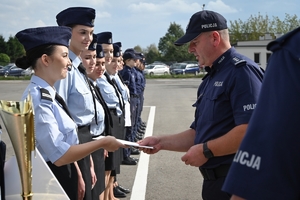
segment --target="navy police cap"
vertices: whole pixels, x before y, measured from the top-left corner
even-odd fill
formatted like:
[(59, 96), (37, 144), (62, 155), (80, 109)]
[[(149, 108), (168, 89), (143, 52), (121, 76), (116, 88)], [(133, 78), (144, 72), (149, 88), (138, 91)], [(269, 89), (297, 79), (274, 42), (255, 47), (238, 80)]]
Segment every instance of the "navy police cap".
[(97, 53), (96, 58), (101, 58), (105, 57), (102, 46), (101, 44), (97, 44), (96, 49), (96, 55)]
[(113, 46), (113, 50), (114, 48), (113, 53), (113, 57), (120, 57), (121, 55), (121, 51), (120, 47), (116, 44), (114, 42)]
[(191, 41), (200, 35), (201, 33), (206, 32), (220, 30), (227, 29), (227, 22), (225, 18), (220, 14), (216, 12), (207, 10), (203, 10), (193, 14), (187, 26), (185, 35), (178, 39), (174, 44), (178, 46), (182, 45)]
[(97, 47), (97, 35), (95, 34), (93, 34), (93, 39), (90, 44), (88, 48), (88, 50), (95, 51)]
[(112, 33), (110, 32), (100, 32), (102, 33), (98, 33), (97, 36), (97, 42), (100, 44), (110, 44), (114, 43), (112, 41)]
[(115, 45), (119, 46), (121, 54), (122, 52), (122, 43), (120, 42), (117, 42), (113, 44), (117, 44)]
[(126, 49), (123, 55), (123, 59), (125, 60), (130, 59), (138, 59), (136, 55), (136, 53), (133, 48), (128, 48), (130, 49)]
[(64, 10), (57, 14), (56, 19), (57, 23), (59, 26), (78, 25), (83, 25), (91, 27), (94, 27), (94, 22), (96, 14), (95, 13), (95, 9), (86, 7), (71, 7)]
[(19, 41), (24, 47), (26, 51), (28, 51), (36, 47), (44, 45), (62, 45), (68, 47), (69, 47), (69, 43), (71, 38), (71, 28), (63, 26), (49, 26), (47, 27), (32, 28), (26, 29), (21, 31), (16, 34), (16, 37)]

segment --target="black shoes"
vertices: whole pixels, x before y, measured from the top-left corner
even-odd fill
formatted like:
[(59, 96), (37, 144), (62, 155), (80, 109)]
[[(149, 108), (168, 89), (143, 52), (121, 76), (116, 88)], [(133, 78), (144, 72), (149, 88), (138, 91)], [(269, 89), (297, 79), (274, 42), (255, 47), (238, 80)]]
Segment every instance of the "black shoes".
[(140, 151), (139, 150), (135, 148), (131, 148), (131, 155), (139, 155), (140, 153)]
[(130, 190), (123, 187), (119, 185), (116, 187), (121, 191), (126, 194), (130, 193)]
[(137, 161), (136, 161), (130, 157), (126, 157), (128, 158), (124, 158), (124, 160), (122, 162), (123, 165), (136, 165), (137, 163)]
[(118, 188), (119, 187), (114, 187), (113, 190), (114, 196), (117, 198), (125, 198), (126, 196), (127, 195)]

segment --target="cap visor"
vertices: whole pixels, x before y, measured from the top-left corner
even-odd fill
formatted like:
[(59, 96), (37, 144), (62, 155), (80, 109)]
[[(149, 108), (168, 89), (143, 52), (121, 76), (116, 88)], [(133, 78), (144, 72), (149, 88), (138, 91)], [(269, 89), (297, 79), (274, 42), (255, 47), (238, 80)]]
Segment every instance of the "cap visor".
[(191, 34), (186, 34), (180, 38), (176, 41), (173, 43), (177, 46), (180, 46), (185, 44), (191, 41), (197, 37), (200, 33), (189, 33)]

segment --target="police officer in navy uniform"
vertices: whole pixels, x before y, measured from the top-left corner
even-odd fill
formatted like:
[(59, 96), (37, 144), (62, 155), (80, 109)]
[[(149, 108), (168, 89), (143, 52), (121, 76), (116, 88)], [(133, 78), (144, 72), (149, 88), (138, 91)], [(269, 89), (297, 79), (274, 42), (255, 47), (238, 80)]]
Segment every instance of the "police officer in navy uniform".
[[(92, 140), (92, 136), (90, 132), (90, 126), (93, 120), (98, 121), (97, 117), (101, 117), (102, 116), (97, 116), (96, 101), (91, 89), (83, 66), (81, 61), (80, 54), (82, 51), (87, 49), (93, 39), (92, 34), (94, 30), (95, 11), (93, 8), (81, 7), (70, 7), (57, 14), (56, 19), (59, 26), (68, 26), (72, 28), (72, 35), (69, 50), (69, 57), (72, 62), (72, 67), (66, 79), (61, 80), (55, 83), (55, 88), (65, 101), (70, 109), (71, 114), (73, 118), (78, 126), (78, 135), (80, 143), (85, 143)], [(92, 182), (94, 174), (90, 172), (91, 165), (93, 161), (91, 156), (88, 156), (77, 162), (81, 172), (79, 190), (81, 196), (84, 191), (84, 199), (92, 199)]]
[(68, 27), (51, 26), (49, 27), (32, 28), (23, 30), (17, 33), (16, 37), (24, 47), (26, 51), (26, 56), (16, 59), (16, 65), (21, 68), (25, 69), (30, 66), (35, 70), (35, 74), (31, 78), (30, 83), (22, 95), (22, 100), (25, 100), (29, 94), (31, 95), (35, 117), (34, 121), (35, 129), (35, 139), (37, 148), (55, 176), (68, 196), (72, 200), (78, 200), (78, 177), (77, 170), (73, 163), (100, 148), (105, 148), (112, 151), (124, 146), (112, 137), (107, 137), (102, 140), (93, 141), (85, 144), (78, 144), (77, 127), (65, 102), (57, 93), (54, 88), (54, 83), (59, 80), (67, 77), (68, 73), (68, 69), (71, 65), (68, 54), (69, 41), (71, 37), (71, 29)]
[(233, 195), (232, 200), (245, 199), (251, 200), (280, 199), (299, 199), (300, 174), (299, 170), (300, 166), (299, 143), (299, 132), (300, 126), (299, 122), (300, 116), (300, 106), (299, 102), (300, 94), (300, 84), (299, 80), (300, 70), (300, 50), (299, 46), (300, 34), (300, 27), (292, 31), (269, 43), (267, 49), (273, 52), (268, 62), (267, 68), (259, 99), (254, 113), (249, 124), (246, 135), (236, 155), (223, 188), (223, 190)]
[(182, 45), (189, 42), (189, 52), (195, 55), (200, 65), (208, 66), (209, 72), (203, 79), (197, 93), (197, 99), (193, 106), (195, 107), (195, 118), (189, 129), (178, 134), (172, 135), (144, 138), (139, 144), (144, 145), (154, 146), (156, 149), (143, 149), (147, 153), (155, 153), (162, 149), (167, 150), (186, 152), (181, 159), (185, 164), (198, 167), (204, 179), (202, 190), (202, 196), (204, 200), (216, 199), (221, 200), (229, 199), (230, 195), (220, 190), (221, 189), (235, 154), (246, 131), (251, 115), (255, 108), (261, 87), (263, 74), (258, 65), (248, 58), (238, 53), (230, 44), (226, 20), (223, 16), (216, 12), (204, 10), (196, 13), (192, 16), (186, 30), (185, 35), (176, 41), (174, 45)]

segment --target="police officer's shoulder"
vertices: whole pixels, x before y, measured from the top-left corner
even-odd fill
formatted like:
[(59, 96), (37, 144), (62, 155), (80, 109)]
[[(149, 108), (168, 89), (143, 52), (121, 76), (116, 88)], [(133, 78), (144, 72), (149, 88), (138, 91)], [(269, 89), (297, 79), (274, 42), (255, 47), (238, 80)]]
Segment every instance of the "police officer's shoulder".
[(41, 97), (41, 101), (44, 102), (49, 102), (49, 103), (53, 101), (53, 100), (50, 93), (47, 89), (43, 88), (40, 88)]
[(246, 65), (247, 63), (247, 61), (237, 56), (234, 56), (231, 61), (235, 67), (241, 67)]

